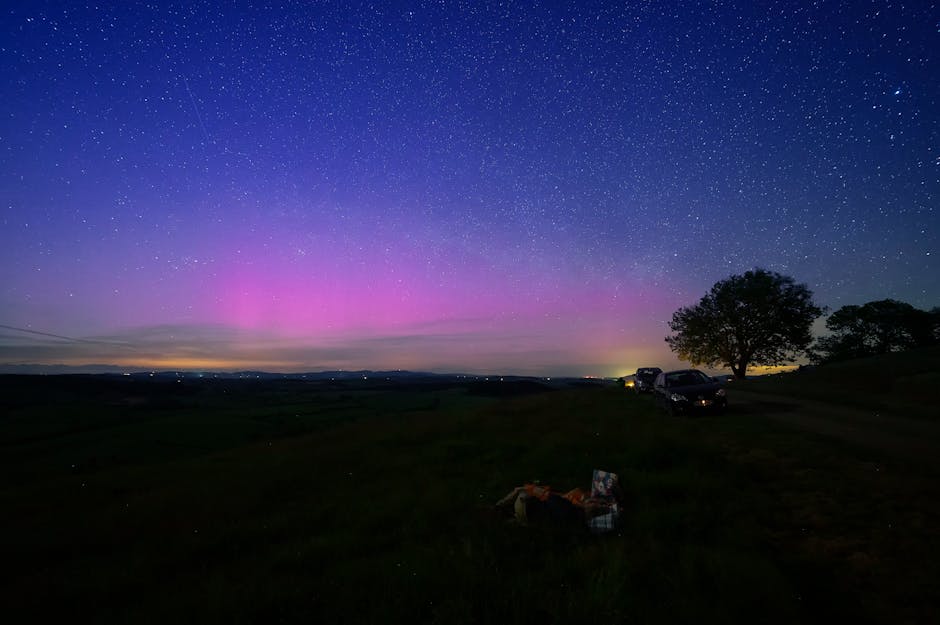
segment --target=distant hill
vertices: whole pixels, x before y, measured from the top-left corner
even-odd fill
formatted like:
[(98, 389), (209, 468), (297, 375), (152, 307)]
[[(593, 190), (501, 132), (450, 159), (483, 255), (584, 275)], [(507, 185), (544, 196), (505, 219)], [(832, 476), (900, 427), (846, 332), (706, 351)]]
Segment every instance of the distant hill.
[(150, 375), (196, 377), (243, 378), (283, 379), (287, 378), (326, 379), (338, 379), (342, 380), (359, 379), (366, 377), (398, 378), (431, 377), (455, 377), (463, 374), (442, 374), (427, 372), (416, 372), (404, 370), (380, 371), (364, 370), (348, 371), (342, 370), (311, 372), (292, 372), (286, 373), (249, 370), (240, 371), (172, 370), (162, 369), (144, 370), (139, 367), (130, 367), (99, 364), (78, 365), (0, 364), (0, 374), (47, 375), (88, 374)]
[(824, 401), (874, 407), (893, 412), (928, 417), (937, 414), (935, 394), (940, 384), (940, 347), (924, 348), (832, 363), (781, 374), (762, 376), (756, 379), (732, 383), (731, 390), (740, 384), (742, 389), (760, 392), (789, 395)]
[(298, 372), (270, 372), (258, 370), (228, 371), (172, 370), (161, 369), (149, 370), (111, 365), (84, 365), (80, 366), (24, 364), (20, 365), (0, 365), (0, 375), (93, 375), (156, 379), (202, 379), (206, 378), (227, 379), (284, 380), (300, 380), (341, 384), (349, 383), (388, 384), (470, 383), (479, 382), (477, 389), (490, 389), (480, 393), (496, 395), (520, 394), (546, 388), (569, 388), (573, 386), (603, 387), (616, 382), (612, 379), (573, 377), (551, 377), (491, 374), (442, 373), (402, 370), (341, 370)]

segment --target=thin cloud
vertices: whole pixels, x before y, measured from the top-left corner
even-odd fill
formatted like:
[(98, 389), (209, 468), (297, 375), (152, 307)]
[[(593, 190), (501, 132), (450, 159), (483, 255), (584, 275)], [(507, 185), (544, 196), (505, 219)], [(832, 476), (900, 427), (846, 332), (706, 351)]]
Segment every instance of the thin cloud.
[(413, 369), (466, 372), (516, 372), (538, 374), (560, 374), (559, 369), (577, 367), (576, 354), (561, 344), (556, 348), (544, 348), (544, 334), (522, 329), (471, 329), (473, 320), (460, 320), (448, 323), (425, 324), (401, 329), (400, 333), (365, 336), (340, 334), (317, 337), (287, 336), (268, 331), (250, 330), (217, 324), (165, 325), (134, 328), (100, 337), (51, 344), (40, 339), (52, 333), (37, 334), (35, 342), (0, 343), (0, 364), (78, 364), (97, 362), (144, 368), (198, 368), (223, 370), (261, 368), (277, 371), (348, 369)]

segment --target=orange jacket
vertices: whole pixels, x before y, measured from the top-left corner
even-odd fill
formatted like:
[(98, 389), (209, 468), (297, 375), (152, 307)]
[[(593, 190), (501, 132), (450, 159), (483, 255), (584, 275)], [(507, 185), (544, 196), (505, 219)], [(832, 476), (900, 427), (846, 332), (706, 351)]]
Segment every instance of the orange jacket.
[(560, 496), (576, 506), (583, 506), (585, 497), (585, 493), (581, 488), (576, 488), (563, 494), (553, 493), (551, 487), (535, 484), (525, 484), (523, 488), (528, 495), (544, 502), (549, 499), (552, 495)]

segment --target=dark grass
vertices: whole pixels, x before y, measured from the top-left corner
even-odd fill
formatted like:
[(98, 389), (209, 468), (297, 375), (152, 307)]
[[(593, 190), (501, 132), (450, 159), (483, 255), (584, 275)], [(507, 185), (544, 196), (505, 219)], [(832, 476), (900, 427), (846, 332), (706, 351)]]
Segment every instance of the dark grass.
[[(455, 385), (396, 387), (212, 380), (121, 387), (121, 380), (0, 378), (4, 398), (0, 492), (4, 606), (13, 618), (145, 623), (188, 622), (667, 623), (928, 622), (937, 612), (939, 517), (935, 466), (898, 459), (773, 424), (733, 406), (727, 415), (693, 420), (665, 418), (648, 401), (611, 387), (538, 392), (527, 383), (511, 391)], [(563, 489), (587, 485), (594, 467), (619, 472), (627, 497), (627, 513), (619, 532), (601, 537), (566, 528), (517, 526), (494, 511), (491, 505), (512, 487), (535, 478)]]

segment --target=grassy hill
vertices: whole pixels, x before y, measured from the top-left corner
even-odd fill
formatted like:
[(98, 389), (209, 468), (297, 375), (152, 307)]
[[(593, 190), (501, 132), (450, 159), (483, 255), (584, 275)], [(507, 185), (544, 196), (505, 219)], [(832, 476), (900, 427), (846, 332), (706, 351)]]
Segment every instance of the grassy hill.
[[(395, 623), (799, 622), (922, 623), (938, 613), (940, 499), (937, 463), (884, 454), (762, 418), (763, 403), (736, 401), (732, 384), (729, 414), (693, 420), (665, 418), (648, 400), (614, 387), (540, 391), (530, 385), (505, 392), (458, 384), (381, 387), (352, 383), (337, 387), (291, 381), (120, 381), (111, 377), (0, 377), (0, 508), (0, 547), (5, 556), (0, 594), (13, 622), (70, 619), (136, 623), (367, 622)], [(491, 505), (514, 486), (536, 479), (561, 489), (587, 485), (594, 467), (619, 472), (629, 502), (621, 530), (603, 537), (554, 527), (520, 527), (495, 513)]]
[(940, 346), (827, 364), (807, 370), (768, 376), (745, 381), (748, 391), (795, 396), (856, 406), (904, 416), (937, 419), (940, 415), (935, 399), (936, 389), (940, 387)]

